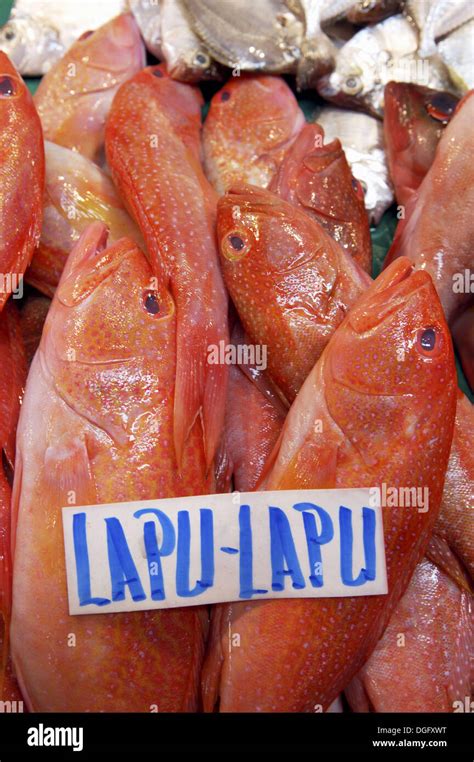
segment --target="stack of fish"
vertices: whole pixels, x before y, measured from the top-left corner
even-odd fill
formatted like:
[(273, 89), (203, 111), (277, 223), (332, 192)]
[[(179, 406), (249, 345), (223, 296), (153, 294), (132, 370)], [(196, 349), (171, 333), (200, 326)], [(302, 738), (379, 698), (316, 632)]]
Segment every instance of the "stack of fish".
[[(317, 68), (319, 90), (335, 91), (346, 49), (362, 34), (385, 40), (384, 23), (412, 27), (395, 2), (351, 3), (314, 3), (261, 2), (236, 15), (233, 2), (148, 2), (123, 13), (92, 32), (77, 28), (79, 38), (50, 66), (33, 98), (8, 56), (0, 52), (0, 273), (0, 447), (5, 457), (0, 479), (0, 699), (21, 695), (31, 711), (293, 711), (326, 711), (341, 694), (354, 711), (454, 711), (471, 693), (474, 459), (472, 403), (458, 388), (451, 335), (455, 337), (468, 379), (473, 377), (473, 334), (474, 168), (465, 158), (473, 154), (474, 90), (458, 100), (438, 60), (429, 82), (389, 82), (381, 69), (368, 99), (363, 88), (349, 103), (372, 114), (318, 105), (317, 122), (307, 123), (292, 89), (279, 75), (241, 70), (295, 71), (308, 84)], [(382, 507), (389, 592), (384, 596), (257, 601), (73, 618), (69, 616), (61, 519), (61, 507), (248, 490), (376, 486), (428, 492), (429, 508)], [(399, 225), (382, 273), (373, 281), (370, 224), (391, 201), (390, 191), (397, 198)], [(267, 368), (209, 363), (211, 348), (242, 343), (266, 347)], [(235, 73), (214, 93), (202, 128), (202, 90), (193, 82), (198, 64), (225, 77), (223, 65), (232, 65)], [(423, 24), (423, 44), (430, 54), (445, 27), (429, 12)], [(340, 48), (337, 27), (342, 16), (351, 24), (372, 22)], [(17, 2), (11, 44), (31, 3)], [(143, 35), (151, 51), (166, 62), (146, 66)], [(267, 27), (269, 18), (278, 20), (278, 35)], [(321, 29), (333, 24), (332, 38)]]

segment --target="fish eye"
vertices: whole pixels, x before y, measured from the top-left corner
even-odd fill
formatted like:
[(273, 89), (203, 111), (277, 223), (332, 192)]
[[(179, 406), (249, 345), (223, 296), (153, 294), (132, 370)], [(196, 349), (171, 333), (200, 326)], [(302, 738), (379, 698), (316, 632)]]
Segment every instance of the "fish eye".
[(247, 254), (250, 247), (246, 233), (240, 230), (230, 232), (225, 237), (222, 244), (222, 252), (227, 259), (232, 260), (240, 260)]
[(420, 354), (426, 357), (435, 357), (440, 353), (442, 345), (442, 337), (440, 332), (433, 326), (429, 326), (418, 331), (416, 341), (417, 348)]
[(350, 95), (356, 95), (362, 88), (362, 82), (360, 77), (355, 75), (350, 75), (345, 81), (342, 86), (343, 91)]
[(4, 38), (8, 41), (10, 41), (15, 38), (15, 30), (10, 27), (6, 29), (4, 33)]
[(194, 64), (199, 66), (203, 68), (208, 67), (210, 64), (210, 58), (206, 54), (202, 52), (199, 52), (195, 55), (194, 60)]
[(162, 78), (163, 76), (163, 72), (158, 68), (152, 72), (153, 76), (157, 77), (158, 78)]
[(231, 96), (230, 92), (228, 91), (223, 91), (221, 95), (221, 102), (225, 102), (229, 100)]
[(458, 102), (458, 98), (451, 94), (446, 92), (440, 92), (433, 95), (426, 104), (425, 108), (430, 117), (437, 121), (447, 123), (452, 117)]
[(148, 313), (155, 315), (160, 312), (160, 307), (156, 292), (151, 291), (147, 291), (144, 295), (143, 302), (144, 306)]
[(18, 81), (14, 78), (7, 75), (2, 75), (4, 76), (0, 76), (0, 98), (5, 98), (12, 97), (18, 94), (19, 90), (18, 85)]

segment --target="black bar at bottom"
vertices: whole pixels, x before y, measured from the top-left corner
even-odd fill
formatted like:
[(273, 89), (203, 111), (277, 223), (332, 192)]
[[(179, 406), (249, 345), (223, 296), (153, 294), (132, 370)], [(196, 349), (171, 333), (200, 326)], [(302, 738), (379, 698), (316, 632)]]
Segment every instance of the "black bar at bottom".
[(398, 753), (415, 754), (421, 760), (429, 760), (449, 754), (458, 762), (473, 761), (473, 718), (471, 714), (237, 714), (12, 714), (0, 714), (0, 762), (16, 761), (20, 753), (30, 759), (103, 759), (104, 755), (118, 753), (126, 757), (140, 751), (160, 753), (163, 747), (204, 746), (219, 748), (219, 753), (237, 746), (250, 748), (289, 745), (293, 747), (304, 746), (315, 750), (339, 750), (348, 754), (354, 752), (377, 758)]

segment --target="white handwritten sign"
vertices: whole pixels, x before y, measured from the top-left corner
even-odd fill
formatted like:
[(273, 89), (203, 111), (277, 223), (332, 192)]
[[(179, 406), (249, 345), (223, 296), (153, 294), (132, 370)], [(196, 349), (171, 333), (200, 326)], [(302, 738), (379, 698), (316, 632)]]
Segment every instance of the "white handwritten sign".
[(200, 605), (228, 601), (272, 598), (331, 597), (386, 594), (387, 586), (381, 509), (368, 489), (343, 489), (238, 493), (187, 497), (80, 507), (62, 508), (70, 614), (103, 613)]

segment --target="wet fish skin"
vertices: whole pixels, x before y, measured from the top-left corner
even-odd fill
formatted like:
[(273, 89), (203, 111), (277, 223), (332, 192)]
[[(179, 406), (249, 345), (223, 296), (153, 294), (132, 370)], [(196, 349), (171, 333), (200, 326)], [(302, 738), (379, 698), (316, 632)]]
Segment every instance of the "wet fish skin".
[(462, 392), (458, 391), (455, 425), (448, 467), (444, 487), (441, 511), (435, 527), (436, 534), (447, 542), (450, 548), (468, 571), (474, 581), (474, 533), (472, 520), (474, 501), (474, 408), (470, 401)]
[(407, 256), (418, 269), (426, 270), (432, 277), (445, 311), (447, 320), (451, 324), (473, 299), (473, 295), (466, 289), (454, 288), (454, 281), (472, 266), (472, 253), (474, 245), (474, 172), (472, 163), (466, 161), (465, 157), (472, 154), (474, 147), (474, 136), (472, 128), (474, 117), (474, 91), (470, 91), (460, 102), (455, 113), (440, 139), (433, 164), (416, 192), (410, 197), (405, 210), (405, 216), (398, 224), (394, 240), (386, 258), (386, 265), (399, 256)]
[(258, 75), (232, 77), (212, 98), (208, 114), (204, 124), (202, 138), (205, 171), (209, 180), (220, 195), (235, 183), (249, 182), (260, 187), (267, 187), (281, 162), (284, 155), (305, 123), (304, 116), (293, 93), (284, 80), (278, 76)]
[(333, 331), (370, 282), (369, 276), (355, 263), (350, 255), (311, 217), (271, 192), (247, 184), (233, 189), (220, 199), (218, 206), (217, 233), (224, 279), (244, 328), (254, 343), (268, 346), (268, 373), (288, 401), (292, 400), (327, 343)]
[(103, 149), (105, 121), (114, 96), (119, 86), (145, 65), (145, 50), (132, 14), (124, 14), (112, 20), (89, 35), (79, 39), (49, 71), (42, 79), (34, 97), (35, 104), (41, 119), (45, 138), (64, 147), (70, 148), (93, 160), (99, 160)]
[(409, 83), (390, 82), (385, 87), (384, 133), (386, 150), (390, 173), (394, 185), (398, 204), (405, 205), (412, 194), (418, 188), (433, 162), (437, 146), (445, 127), (450, 120), (459, 101), (457, 97), (447, 91), (437, 91)]
[(3, 464), (4, 456), (11, 470), (14, 470), (16, 429), (26, 381), (26, 361), (19, 322), (18, 312), (14, 303), (10, 301), (0, 315), (0, 700), (8, 686), (9, 631), (11, 612), (12, 561), (11, 556), (11, 489)]
[(215, 236), (216, 194), (205, 177), (200, 162), (200, 111), (202, 97), (198, 88), (171, 80), (163, 66), (145, 68), (120, 88), (114, 101), (107, 124), (106, 137), (106, 155), (115, 183), (141, 230), (154, 269), (158, 274), (165, 271), (177, 308), (177, 368), (174, 404), (174, 443), (179, 462), (189, 432), (197, 416), (202, 414), (207, 462), (211, 465), (222, 432), (226, 394), (227, 366), (208, 363), (209, 347), (228, 343), (227, 298), (219, 266)]
[(269, 189), (315, 218), (329, 233), (354, 259), (365, 271), (370, 273), (372, 265), (372, 258), (369, 222), (364, 203), (364, 193), (361, 185), (353, 176), (339, 139), (324, 143), (324, 129), (317, 124), (308, 124), (301, 131), (286, 154), (270, 185)]
[(300, 8), (281, 0), (259, 0), (258, 4), (250, 0), (241, 0), (237, 3), (232, 0), (182, 0), (194, 30), (214, 58), (221, 63), (234, 69), (280, 73), (292, 71), (295, 67), (300, 54), (299, 47), (303, 33), (303, 20)]
[[(470, 656), (473, 644), (473, 637), (470, 590), (456, 559), (450, 551), (447, 544), (435, 539), (430, 541), (429, 552), (434, 544), (436, 554), (444, 553), (443, 566), (439, 566), (428, 556), (418, 564), (408, 587), (395, 610), (381, 639), (367, 662), (345, 691), (353, 711), (400, 712), (452, 712), (456, 701), (464, 702), (465, 696), (470, 696)], [(446, 564), (450, 567), (455, 579), (444, 571)], [(460, 576), (463, 581), (460, 586), (456, 581)], [(405, 638), (401, 647), (401, 635)]]
[(28, 76), (37, 76), (45, 74), (60, 58), (79, 36), (89, 30), (97, 28), (126, 9), (127, 4), (126, 0), (109, 0), (105, 3), (94, 0), (83, 0), (79, 3), (74, 0), (34, 0), (15, 0), (9, 20), (0, 30), (0, 49), (8, 55), (21, 74)]
[[(71, 489), (81, 505), (213, 492), (212, 479), (207, 476), (200, 421), (196, 421), (183, 453), (183, 471), (179, 473), (172, 446), (176, 332), (176, 312), (172, 297), (134, 242), (125, 238), (106, 249), (106, 226), (96, 221), (85, 231), (69, 258), (46, 321), (40, 346), (31, 366), (18, 429), (17, 456), (13, 494), (13, 515), (16, 532), (11, 644), (15, 672), (30, 711), (150, 711), (153, 704), (165, 711), (196, 711), (198, 682), (208, 615), (200, 608), (85, 616), (73, 619), (69, 618), (61, 514)], [(66, 647), (68, 632), (76, 635), (76, 648)], [(40, 563), (41, 575), (31, 573)]]
[(183, 2), (179, 0), (161, 0), (161, 51), (169, 73), (171, 77), (184, 82), (196, 83), (202, 80), (222, 79), (222, 69), (212, 58), (207, 49), (193, 30), (186, 14)]
[(44, 151), (41, 124), (28, 89), (15, 68), (4, 53), (0, 52), (0, 172), (2, 180), (0, 191), (0, 311), (2, 310), (10, 294), (16, 290), (19, 281), (30, 262), (39, 239), (42, 221), (42, 198), (44, 183)]
[(45, 185), (43, 223), (39, 245), (25, 276), (26, 281), (50, 298), (53, 296), (69, 253), (88, 224), (95, 220), (104, 221), (109, 231), (109, 243), (113, 243), (125, 236), (131, 238), (142, 248), (144, 244), (137, 226), (127, 213), (109, 176), (90, 160), (73, 150), (45, 141)]
[[(428, 541), (438, 512), (453, 430), (456, 399), (455, 367), (449, 332), (430, 277), (425, 272), (413, 272), (407, 258), (394, 264), (373, 283), (337, 330), (303, 386), (285, 422), (281, 438), (259, 486), (263, 489), (332, 488), (379, 484), (383, 482), (398, 487), (421, 485), (429, 487), (430, 507), (424, 514), (415, 510), (383, 509), (389, 595), (338, 599), (261, 601), (229, 604), (214, 624), (207, 659), (203, 673), (204, 708), (211, 711), (219, 694), (221, 711), (314, 711), (316, 706), (327, 708), (365, 662), (380, 637), (390, 615), (404, 591)], [(434, 361), (422, 347), (420, 339), (427, 327), (435, 326)], [(229, 652), (229, 630), (240, 634), (240, 647)], [(359, 372), (369, 356), (373, 359), (365, 374)], [(405, 362), (396, 360), (399, 348), (405, 352)], [(322, 435), (315, 427), (316, 421), (322, 421)]]
[(362, 185), (364, 192), (364, 200), (371, 224), (378, 224), (384, 212), (394, 202), (394, 195), (388, 169), (383, 137), (383, 127), (379, 120), (367, 114), (351, 110), (327, 106), (322, 108), (315, 118), (324, 130), (327, 140), (339, 139), (354, 176)]
[(453, 90), (446, 68), (434, 57), (428, 61), (417, 55), (418, 39), (416, 28), (400, 14), (390, 17), (379, 24), (362, 29), (341, 48), (338, 55), (335, 69), (332, 73), (321, 78), (318, 84), (318, 92), (326, 99), (342, 106), (365, 111), (377, 117), (383, 117), (384, 102), (384, 86), (390, 81), (408, 81), (438, 90)]

